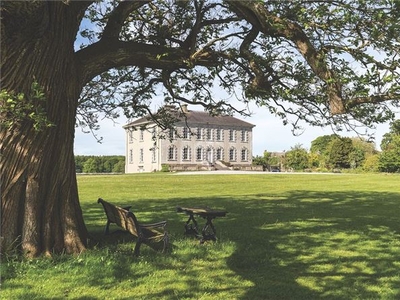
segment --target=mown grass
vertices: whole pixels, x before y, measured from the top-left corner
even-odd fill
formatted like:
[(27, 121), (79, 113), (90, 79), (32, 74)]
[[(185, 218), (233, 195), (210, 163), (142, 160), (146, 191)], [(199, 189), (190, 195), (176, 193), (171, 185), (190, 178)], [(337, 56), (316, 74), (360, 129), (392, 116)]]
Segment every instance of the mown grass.
[[(184, 176), (162, 173), (112, 176), (78, 176), (82, 209), (91, 238), (91, 249), (76, 257), (65, 255), (26, 261), (3, 260), (0, 299), (268, 299), (400, 299), (400, 187), (398, 175), (361, 175), (347, 174), (325, 175), (303, 174), (217, 175), (198, 175)], [(123, 205), (132, 205), (140, 221), (157, 221), (166, 218), (173, 246), (171, 253), (161, 254), (143, 245), (140, 257), (133, 257), (134, 239), (120, 232), (104, 237), (105, 216), (101, 206), (96, 201), (98, 197)], [(185, 238), (182, 233), (186, 216), (175, 212), (176, 205), (205, 205), (228, 210), (228, 217), (215, 220), (218, 242), (200, 245), (197, 240)]]

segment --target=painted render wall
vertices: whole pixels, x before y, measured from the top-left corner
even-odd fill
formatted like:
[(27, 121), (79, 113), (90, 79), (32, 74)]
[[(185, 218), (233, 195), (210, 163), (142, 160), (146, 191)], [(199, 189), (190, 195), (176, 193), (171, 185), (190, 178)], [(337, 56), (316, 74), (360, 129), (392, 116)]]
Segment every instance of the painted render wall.
[[(163, 164), (175, 165), (175, 168), (192, 170), (201, 169), (209, 169), (211, 164), (215, 163), (217, 159), (216, 152), (219, 147), (223, 148), (223, 161), (228, 162), (234, 167), (250, 166), (252, 163), (252, 128), (246, 127), (227, 128), (195, 124), (190, 129), (195, 133), (200, 126), (205, 132), (206, 128), (212, 128), (213, 139), (208, 141), (205, 137), (199, 141), (196, 136), (192, 135), (189, 139), (182, 139), (183, 126), (177, 126), (177, 133), (172, 141), (169, 140), (169, 134), (165, 134), (166, 138), (162, 139), (153, 139), (154, 134), (152, 130), (156, 130), (156, 136), (160, 134), (159, 129), (154, 126), (143, 131), (143, 135), (141, 135), (141, 130), (132, 130), (126, 129), (126, 164), (125, 173), (131, 173), (160, 171)], [(183, 148), (187, 146), (190, 147), (190, 159), (183, 160)], [(176, 155), (173, 160), (169, 160), (169, 149), (173, 144), (176, 148)], [(229, 160), (229, 149), (233, 147), (236, 149), (236, 160)], [(217, 128), (221, 129), (223, 133), (223, 140), (218, 142), (215, 138)], [(229, 129), (234, 129), (236, 133), (236, 137), (235, 141), (229, 141)], [(241, 161), (241, 149), (247, 148), (247, 161)], [(203, 156), (201, 160), (197, 159), (197, 147), (203, 147)], [(241, 141), (241, 135), (242, 130), (247, 130), (247, 141)]]

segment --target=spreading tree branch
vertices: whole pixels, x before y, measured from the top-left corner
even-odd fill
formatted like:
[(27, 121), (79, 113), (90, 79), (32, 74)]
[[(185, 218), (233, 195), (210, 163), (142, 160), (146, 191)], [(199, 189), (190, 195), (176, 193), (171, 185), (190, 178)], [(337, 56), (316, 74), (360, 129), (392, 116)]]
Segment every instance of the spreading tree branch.
[(150, 2), (150, 0), (138, 0), (134, 1), (124, 1), (120, 2), (116, 8), (112, 12), (108, 18), (108, 21), (106, 26), (104, 29), (102, 36), (102, 40), (118, 40), (118, 38), (125, 21), (128, 17), (130, 13), (138, 9), (144, 5)]
[(316, 49), (303, 30), (298, 24), (279, 17), (269, 12), (265, 6), (261, 2), (245, 1), (235, 1), (227, 1), (232, 9), (234, 11), (245, 19), (261, 32), (272, 37), (282, 37), (293, 42), (296, 46), (298, 50), (318, 77), (322, 79), (327, 85), (330, 109), (332, 114), (341, 114), (346, 112), (345, 103), (342, 97), (341, 84), (335, 77), (333, 71), (328, 68), (325, 59), (325, 53)]
[(89, 81), (95, 76), (112, 68), (123, 66), (130, 66), (147, 67), (157, 69), (168, 69), (172, 70), (182, 68), (186, 69), (196, 65), (211, 66), (217, 63), (216, 58), (211, 58), (211, 52), (206, 52), (200, 56), (192, 57), (188, 51), (177, 48), (171, 48), (163, 46), (146, 44), (145, 43), (116, 41), (112, 43), (100, 41), (76, 52), (77, 58), (80, 63), (82, 71), (82, 79), (85, 83)]
[(359, 105), (368, 103), (375, 104), (381, 103), (392, 100), (400, 100), (400, 94), (398, 93), (385, 93), (387, 94), (376, 95), (361, 97), (356, 97), (349, 100), (347, 104), (347, 108), (350, 109), (359, 106)]

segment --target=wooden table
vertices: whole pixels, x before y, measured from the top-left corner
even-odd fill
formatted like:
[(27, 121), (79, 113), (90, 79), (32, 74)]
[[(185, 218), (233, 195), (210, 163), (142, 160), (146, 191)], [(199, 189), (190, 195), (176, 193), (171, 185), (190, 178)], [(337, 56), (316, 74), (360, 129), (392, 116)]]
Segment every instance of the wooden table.
[[(204, 243), (205, 241), (210, 240), (216, 241), (216, 231), (214, 226), (212, 220), (218, 217), (225, 217), (227, 213), (226, 211), (212, 209), (208, 207), (181, 207), (179, 206), (176, 208), (177, 212), (182, 212), (188, 215), (189, 217), (185, 224), (185, 234), (193, 234), (200, 237), (200, 243)], [(198, 228), (198, 224), (194, 216), (197, 215), (207, 220), (202, 230), (200, 235)]]

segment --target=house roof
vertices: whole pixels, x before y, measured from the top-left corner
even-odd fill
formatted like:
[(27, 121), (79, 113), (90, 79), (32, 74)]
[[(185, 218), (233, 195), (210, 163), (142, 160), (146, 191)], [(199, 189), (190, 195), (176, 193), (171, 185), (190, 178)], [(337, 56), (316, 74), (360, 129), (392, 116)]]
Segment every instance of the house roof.
[[(187, 110), (184, 115), (176, 117), (181, 121), (176, 122), (175, 125), (180, 125), (185, 124), (193, 126), (201, 124), (203, 125), (205, 124), (217, 126), (232, 127), (246, 127), (251, 128), (256, 126), (245, 121), (239, 119), (232, 116), (224, 115), (212, 116), (207, 112)], [(123, 128), (127, 128), (133, 126), (138, 126), (143, 125), (147, 123), (154, 123), (149, 115), (147, 115), (123, 126)], [(175, 113), (177, 114), (177, 110)]]

